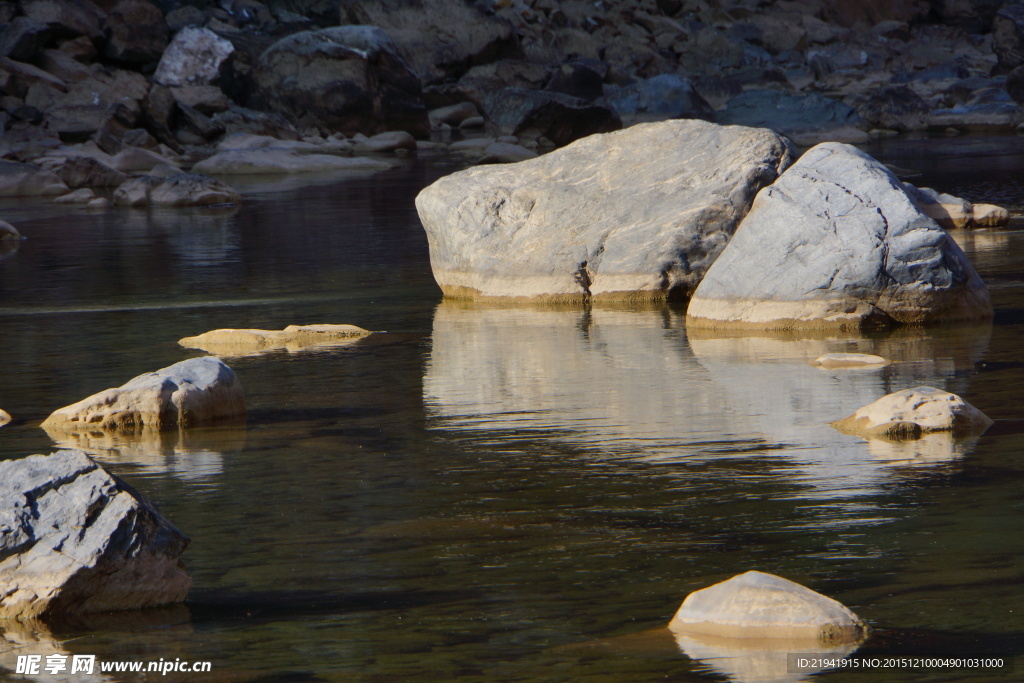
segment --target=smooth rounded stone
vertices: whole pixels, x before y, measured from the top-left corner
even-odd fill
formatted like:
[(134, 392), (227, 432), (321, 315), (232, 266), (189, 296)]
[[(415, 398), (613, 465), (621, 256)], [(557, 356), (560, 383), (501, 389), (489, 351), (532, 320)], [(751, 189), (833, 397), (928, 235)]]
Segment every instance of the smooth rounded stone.
[(4, 426), (8, 424), (13, 420), (12, 416), (6, 411), (0, 408), (0, 427)]
[(694, 292), (687, 313), (688, 327), (780, 330), (799, 328), (857, 329), (867, 325), (986, 319), (992, 316), (991, 300), (983, 282), (955, 242), (920, 210), (890, 170), (858, 149), (838, 143), (824, 143), (809, 150), (772, 185), (761, 192), (734, 237)]
[(484, 128), (486, 124), (486, 119), (481, 116), (475, 116), (464, 119), (459, 125), (459, 130), (477, 129)]
[(757, 571), (749, 571), (695, 592), (687, 596), (669, 624), (669, 629), (676, 633), (693, 633), (719, 637), (799, 640), (832, 645), (859, 641), (865, 637), (867, 628), (855, 614), (839, 602), (782, 577)]
[(990, 204), (973, 204), (973, 223), (974, 227), (1004, 227), (1008, 225), (1011, 217), (1010, 212), (1005, 208)]
[(282, 330), (238, 329), (218, 329), (197, 336), (183, 338), (178, 342), (182, 347), (199, 349), (215, 355), (230, 356), (250, 355), (284, 349), (292, 353), (315, 348), (335, 347), (349, 345), (373, 333), (355, 325), (335, 324), (318, 324), (316, 325), (291, 325)]
[(150, 150), (136, 147), (127, 147), (112, 157), (112, 167), (123, 173), (131, 173), (146, 172), (161, 164), (176, 166), (173, 162), (167, 158)]
[(41, 425), (50, 434), (84, 429), (110, 430), (128, 433), (139, 432), (148, 427), (163, 429), (191, 427), (244, 415), (246, 411), (244, 391), (233, 371), (221, 361), (212, 357), (201, 357), (180, 362), (155, 372), (139, 375), (120, 387), (108, 389), (52, 413)]
[(55, 204), (86, 204), (96, 198), (95, 193), (89, 188), (82, 188), (58, 197), (53, 200)]
[(0, 240), (6, 240), (15, 241), (21, 239), (21, 234), (14, 226), (0, 219)]
[(0, 197), (61, 195), (67, 193), (69, 189), (54, 173), (39, 168), (35, 165), (4, 160), (0, 160)]
[(90, 209), (99, 210), (107, 209), (111, 208), (112, 202), (108, 199), (104, 197), (97, 197), (86, 203), (86, 208)]
[(447, 124), (451, 126), (457, 126), (463, 121), (467, 119), (480, 116), (480, 114), (476, 106), (470, 102), (464, 102), (434, 109), (428, 112), (428, 117), (432, 128), (436, 128), (442, 124)]
[(213, 175), (242, 175), (287, 174), (332, 171), (348, 171), (366, 173), (374, 173), (392, 168), (393, 163), (382, 159), (344, 157), (328, 154), (315, 154), (299, 153), (288, 149), (266, 148), (230, 150), (220, 152), (194, 165), (192, 171)]
[(889, 394), (866, 406), (862, 407), (846, 418), (833, 422), (832, 426), (843, 433), (870, 438), (915, 439), (930, 432), (948, 432), (955, 436), (980, 434), (993, 424), (992, 420), (958, 396), (932, 387), (921, 386)]
[(161, 85), (172, 86), (205, 85), (211, 84), (219, 78), (221, 67), (234, 51), (232, 43), (206, 28), (186, 27), (177, 33), (162, 55), (153, 79)]
[(465, 298), (498, 298), (577, 301), (593, 298), (660, 300), (672, 293), (690, 293), (731, 236), (759, 189), (772, 182), (791, 162), (795, 154), (788, 141), (770, 130), (720, 126), (693, 119), (637, 125), (614, 133), (590, 136), (562, 149), (516, 164), (478, 166), (442, 178), (419, 193), (415, 203), (427, 234), (434, 277), (446, 295)]
[(496, 143), (496, 138), (485, 137), (483, 138), (471, 138), (454, 142), (447, 146), (449, 151), (454, 153), (472, 155), (482, 154), (485, 149)]
[(876, 355), (856, 353), (827, 353), (814, 360), (811, 364), (820, 367), (828, 369), (851, 368), (876, 368), (890, 365), (892, 361)]
[(484, 156), (477, 162), (480, 164), (513, 163), (535, 158), (539, 155), (535, 152), (517, 144), (495, 142), (484, 149)]
[(354, 138), (354, 153), (383, 153), (395, 151), (400, 149), (411, 150), (416, 150), (416, 140), (410, 133), (403, 131), (388, 131), (369, 137), (359, 135)]
[(107, 472), (80, 450), (63, 450), (47, 455), (36, 455), (0, 462), (0, 553), (0, 586), (0, 619), (42, 617), (143, 608), (184, 601), (192, 583), (179, 558), (190, 541), (132, 488)]

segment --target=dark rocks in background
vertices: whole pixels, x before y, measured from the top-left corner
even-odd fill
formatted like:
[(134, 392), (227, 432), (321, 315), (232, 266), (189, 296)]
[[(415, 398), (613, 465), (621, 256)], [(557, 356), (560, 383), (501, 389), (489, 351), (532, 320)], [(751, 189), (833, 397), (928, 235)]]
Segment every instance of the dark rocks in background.
[(235, 50), (232, 43), (206, 28), (190, 28), (183, 29), (177, 33), (162, 55), (153, 78), (160, 85), (171, 86), (207, 85), (217, 81), (220, 77), (223, 66)]
[(610, 132), (622, 128), (622, 122), (616, 112), (609, 107), (558, 93), (526, 90), (517, 88), (508, 88), (485, 95), (482, 102), (484, 113), (501, 134), (515, 135), (525, 142), (545, 137), (557, 146), (563, 146), (573, 141), (593, 134)]
[(1014, 68), (1024, 64), (1024, 2), (1008, 3), (999, 9), (994, 20), (992, 30), (992, 43), (993, 51), (998, 59), (998, 69), (1003, 73), (1007, 73)]
[(47, 25), (26, 17), (17, 17), (0, 31), (0, 56), (26, 62), (31, 61), (51, 37), (51, 31)]
[(128, 179), (125, 174), (92, 157), (80, 156), (68, 158), (57, 170), (57, 174), (60, 178), (69, 188), (74, 189), (86, 187), (115, 187), (124, 183)]
[(933, 11), (942, 22), (948, 25), (961, 27), (971, 33), (979, 34), (991, 31), (997, 11), (1005, 4), (1005, 0), (932, 0)]
[(263, 107), (289, 116), (301, 124), (351, 134), (358, 132), (376, 133), (391, 130), (404, 130), (424, 138), (430, 132), (419, 78), (399, 53), (395, 44), (382, 29), (372, 26), (342, 26), (318, 31), (302, 31), (279, 40), (264, 52), (254, 73), (256, 88), (254, 99)]
[(927, 129), (927, 118), (931, 108), (916, 92), (905, 86), (890, 86), (873, 91), (857, 108), (858, 114), (865, 122), (874, 127), (902, 131), (913, 131)]
[(454, 90), (456, 94), (453, 101), (443, 102), (433, 99), (431, 93), (437, 93), (440, 86), (428, 86), (425, 93), (428, 105), (432, 108), (469, 99), (479, 105), (484, 96), (488, 93), (507, 88), (541, 89), (550, 78), (548, 69), (544, 65), (509, 59), (473, 67), (459, 79)]
[(397, 46), (400, 53), (427, 85), (448, 77), (459, 77), (473, 66), (507, 58), (520, 56), (518, 41), (510, 23), (461, 0), (340, 0), (340, 18), (343, 23), (377, 26), (386, 31)]
[(30, 0), (21, 4), (26, 17), (46, 25), (51, 31), (55, 38), (72, 38), (83, 36), (96, 44), (104, 38), (102, 26), (105, 12), (89, 0)]
[(693, 118), (713, 121), (715, 117), (713, 109), (696, 91), (691, 81), (674, 74), (667, 74), (638, 81), (624, 87), (608, 86), (606, 90), (606, 98), (610, 106), (617, 112), (625, 126), (640, 122), (682, 118)]
[[(771, 90), (748, 90), (730, 100), (725, 109), (717, 113), (718, 123), (770, 128), (784, 133), (800, 144), (807, 141), (835, 138), (840, 129), (850, 133), (858, 130), (862, 122), (856, 111), (842, 102), (816, 94), (789, 94)], [(866, 135), (862, 133), (858, 141), (866, 141)]]
[(105, 55), (115, 61), (143, 64), (159, 61), (168, 45), (168, 31), (163, 12), (157, 7), (146, 0), (120, 0), (107, 14), (104, 24), (104, 29), (107, 39)]
[(548, 91), (560, 93), (585, 100), (592, 101), (604, 95), (604, 81), (608, 73), (608, 66), (597, 60), (580, 60), (568, 62), (557, 68), (544, 89)]

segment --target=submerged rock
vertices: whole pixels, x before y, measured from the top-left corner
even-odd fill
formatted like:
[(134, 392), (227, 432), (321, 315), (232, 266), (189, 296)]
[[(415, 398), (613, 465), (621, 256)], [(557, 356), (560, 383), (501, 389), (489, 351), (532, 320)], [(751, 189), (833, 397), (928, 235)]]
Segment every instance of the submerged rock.
[(668, 626), (674, 633), (691, 633), (731, 638), (754, 638), (800, 640), (824, 644), (839, 644), (860, 641), (866, 636), (866, 626), (854, 613), (840, 603), (801, 585), (778, 576), (757, 571), (750, 571), (688, 595)]
[(514, 164), (478, 166), (442, 178), (419, 193), (415, 204), (427, 233), (434, 277), (447, 296), (574, 300), (598, 298), (662, 299), (672, 293), (690, 293), (724, 247), (759, 189), (772, 182), (791, 162), (794, 151), (785, 139), (769, 130), (719, 126), (701, 121), (671, 121), (638, 125), (619, 132), (592, 136), (541, 157)]
[(872, 324), (893, 322), (914, 324), (938, 321), (988, 319), (993, 314), (990, 298), (983, 282), (955, 242), (915, 205), (903, 186), (886, 167), (857, 149), (837, 143), (824, 143), (810, 150), (771, 186), (760, 193), (732, 240), (698, 287), (687, 310), (688, 325), (713, 328), (782, 329), (808, 327), (853, 329)]
[(856, 353), (829, 353), (821, 356), (814, 360), (811, 364), (820, 367), (828, 369), (847, 368), (875, 368), (890, 365), (892, 361), (877, 355)]
[(81, 451), (68, 450), (0, 462), (0, 559), (0, 618), (19, 618), (133, 609), (184, 601), (192, 582), (178, 559), (190, 541), (128, 485), (106, 472)]
[(111, 430), (128, 433), (139, 432), (146, 428), (168, 429), (178, 427), (190, 427), (244, 415), (246, 411), (244, 391), (233, 371), (219, 360), (210, 356), (183, 361), (157, 371), (140, 375), (120, 387), (106, 390), (53, 412), (41, 425), (48, 433), (88, 428), (96, 430)]
[(216, 355), (231, 356), (247, 355), (284, 349), (290, 352), (295, 352), (307, 349), (349, 345), (373, 333), (367, 330), (353, 325), (335, 324), (321, 324), (317, 325), (291, 325), (282, 330), (238, 329), (218, 329), (197, 336), (183, 338), (177, 343), (187, 348), (199, 349)]
[(862, 408), (846, 418), (832, 423), (833, 427), (844, 433), (870, 438), (914, 439), (931, 432), (948, 432), (954, 435), (976, 435), (986, 430), (994, 421), (958, 396), (932, 387), (922, 386), (889, 394)]

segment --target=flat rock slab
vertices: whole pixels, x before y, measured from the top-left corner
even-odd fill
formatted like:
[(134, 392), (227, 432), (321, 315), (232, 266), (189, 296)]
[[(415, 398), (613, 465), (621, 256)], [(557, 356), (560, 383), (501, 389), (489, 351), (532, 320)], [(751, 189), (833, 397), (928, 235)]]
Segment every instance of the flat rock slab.
[(621, 131), (588, 137), (538, 158), (513, 164), (482, 166), (454, 173), (425, 188), (416, 198), (416, 206), (427, 234), (434, 277), (447, 296), (522, 300), (663, 299), (671, 293), (689, 294), (727, 243), (759, 189), (774, 181), (793, 159), (793, 147), (783, 138), (770, 130), (720, 126), (692, 119), (640, 124)]
[(688, 595), (670, 623), (668, 628), (676, 633), (689, 633), (720, 637), (800, 640), (831, 645), (862, 640), (866, 634), (866, 627), (854, 613), (840, 603), (801, 585), (778, 576), (756, 571), (750, 571)]
[(877, 355), (854, 353), (829, 353), (821, 356), (814, 360), (811, 364), (820, 367), (828, 369), (849, 368), (876, 368), (890, 365), (892, 361)]
[(867, 438), (914, 439), (931, 432), (948, 432), (954, 435), (975, 435), (984, 432), (994, 421), (958, 396), (932, 387), (921, 386), (887, 395), (868, 405), (860, 408), (852, 415), (832, 423), (833, 427), (842, 432)]
[(707, 273), (688, 306), (687, 325), (696, 327), (777, 330), (800, 328), (856, 329), (873, 324), (906, 323), (988, 319), (993, 311), (986, 287), (957, 244), (918, 208), (898, 179), (883, 165), (852, 146), (826, 142), (809, 150), (756, 200), (731, 242)]
[(196, 164), (193, 168), (193, 172), (215, 175), (255, 175), (284, 174), (335, 171), (351, 171), (365, 173), (374, 173), (389, 169), (394, 165), (386, 160), (361, 157), (343, 157), (326, 154), (303, 154), (290, 149), (264, 148), (222, 151)]
[(128, 485), (108, 473), (81, 451), (70, 450), (0, 462), (0, 559), (0, 618), (23, 618), (104, 611), (134, 609), (184, 601), (192, 582), (178, 559), (190, 541)]
[(231, 356), (249, 355), (280, 350), (295, 352), (316, 348), (332, 347), (349, 345), (373, 333), (355, 325), (335, 324), (320, 324), (318, 325), (291, 325), (280, 331), (253, 329), (218, 329), (197, 336), (183, 338), (178, 342), (181, 346), (203, 350), (216, 355)]
[(148, 429), (165, 429), (194, 426), (240, 417), (246, 412), (244, 391), (233, 371), (220, 360), (210, 356), (186, 360), (155, 372), (139, 375), (120, 387), (106, 390), (53, 412), (41, 425), (50, 434), (87, 429), (136, 433)]

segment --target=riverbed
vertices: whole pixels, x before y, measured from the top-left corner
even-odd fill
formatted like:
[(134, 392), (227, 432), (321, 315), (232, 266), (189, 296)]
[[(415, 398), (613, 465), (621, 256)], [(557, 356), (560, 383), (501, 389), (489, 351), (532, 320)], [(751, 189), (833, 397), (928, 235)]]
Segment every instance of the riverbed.
[[(211, 673), (165, 676), (167, 680), (232, 681), (701, 681), (810, 680), (781, 670), (775, 656), (676, 642), (664, 627), (687, 593), (750, 569), (780, 574), (844, 602), (872, 627), (874, 633), (856, 654), (863, 657), (1024, 656), (1024, 356), (1024, 223), (955, 235), (989, 287), (997, 313), (991, 325), (896, 330), (862, 337), (688, 334), (682, 308), (516, 308), (441, 301), (412, 199), (421, 188), (459, 165), (440, 157), (410, 161), (372, 178), (305, 177), (240, 186), (246, 201), (229, 209), (88, 211), (35, 200), (4, 200), (0, 215), (27, 236), (16, 250), (0, 253), (0, 404), (16, 421), (0, 430), (0, 459), (55, 450), (38, 423), (58, 407), (202, 352), (181, 348), (177, 339), (224, 327), (280, 329), (289, 324), (346, 323), (381, 332), (341, 348), (226, 358), (246, 389), (249, 410), (246, 425), (200, 429), (143, 441), (107, 438), (57, 445), (83, 447), (158, 506), (193, 541), (183, 557), (195, 584), (185, 606), (50, 625), (3, 626), (0, 680), (18, 652), (95, 655), (102, 661), (210, 661)], [(1024, 213), (1024, 139), (1011, 137), (889, 141), (869, 148), (880, 159), (919, 174), (910, 181)], [(996, 421), (988, 433), (971, 441), (928, 440), (889, 446), (840, 434), (827, 424), (884, 394), (924, 384), (958, 393)], [(840, 670), (813, 676), (828, 681), (1010, 681), (1002, 670)], [(832, 350), (877, 353), (895, 362), (873, 370), (822, 370), (808, 362)], [(137, 674), (66, 680), (143, 680)]]

